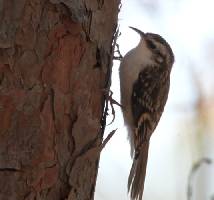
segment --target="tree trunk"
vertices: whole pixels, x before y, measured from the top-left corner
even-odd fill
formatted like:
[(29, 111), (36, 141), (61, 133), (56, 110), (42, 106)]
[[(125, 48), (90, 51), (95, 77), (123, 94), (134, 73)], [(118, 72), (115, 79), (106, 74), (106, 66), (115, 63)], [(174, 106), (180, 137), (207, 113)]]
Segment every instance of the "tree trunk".
[(105, 125), (105, 118), (104, 109), (105, 101), (103, 89), (107, 87), (111, 73), (112, 57), (112, 43), (117, 23), (117, 19), (119, 0), (4, 0), (0, 0), (0, 200), (89, 200), (93, 199), (103, 133)]

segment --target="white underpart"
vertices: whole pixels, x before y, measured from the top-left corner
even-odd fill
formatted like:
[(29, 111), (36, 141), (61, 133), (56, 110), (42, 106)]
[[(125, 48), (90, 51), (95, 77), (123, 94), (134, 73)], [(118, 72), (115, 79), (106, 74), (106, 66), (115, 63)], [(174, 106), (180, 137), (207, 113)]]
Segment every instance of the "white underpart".
[(134, 130), (132, 113), (131, 108), (131, 98), (133, 85), (134, 83), (137, 79), (139, 74), (145, 66), (150, 66), (154, 64), (154, 61), (151, 59), (152, 55), (151, 51), (148, 49), (144, 41), (142, 40), (141, 40), (137, 47), (128, 52), (123, 58), (120, 65), (119, 72), (120, 77), (121, 99), (121, 103), (123, 107), (122, 112), (123, 110), (124, 121), (127, 128), (128, 129), (128, 133), (131, 146), (131, 155), (133, 155), (133, 148), (134, 148), (132, 135)]

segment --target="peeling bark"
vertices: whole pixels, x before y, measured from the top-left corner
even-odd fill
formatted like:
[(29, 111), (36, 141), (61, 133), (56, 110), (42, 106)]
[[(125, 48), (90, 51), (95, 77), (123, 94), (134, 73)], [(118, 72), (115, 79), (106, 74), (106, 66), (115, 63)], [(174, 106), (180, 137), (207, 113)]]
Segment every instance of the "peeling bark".
[(104, 126), (103, 116), (105, 101), (103, 89), (109, 86), (109, 81), (111, 73), (112, 57), (112, 43), (117, 23), (119, 0), (75, 0), (71, 1), (63, 0), (21, 0), (17, 1), (9, 0), (0, 0), (0, 138), (0, 200), (59, 200), (63, 199), (72, 200), (93, 200)]

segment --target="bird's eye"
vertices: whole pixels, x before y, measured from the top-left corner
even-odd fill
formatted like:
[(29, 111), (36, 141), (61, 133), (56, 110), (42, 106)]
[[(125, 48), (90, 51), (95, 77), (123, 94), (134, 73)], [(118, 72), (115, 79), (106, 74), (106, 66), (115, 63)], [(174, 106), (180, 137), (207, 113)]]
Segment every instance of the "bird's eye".
[(156, 49), (156, 46), (151, 40), (147, 40), (147, 44), (150, 49)]

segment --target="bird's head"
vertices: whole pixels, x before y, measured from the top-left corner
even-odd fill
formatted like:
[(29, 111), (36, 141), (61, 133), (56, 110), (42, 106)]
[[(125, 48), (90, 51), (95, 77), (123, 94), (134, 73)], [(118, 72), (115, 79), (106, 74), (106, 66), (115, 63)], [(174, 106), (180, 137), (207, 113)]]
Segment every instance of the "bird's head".
[(160, 36), (160, 35), (152, 33), (145, 33), (138, 29), (133, 27), (129, 27), (138, 33), (140, 35), (141, 39), (140, 44), (138, 45), (142, 45), (144, 49), (145, 49), (151, 52), (151, 58), (155, 63), (160, 64), (165, 64), (171, 68), (174, 62), (174, 55), (170, 46), (165, 39)]

